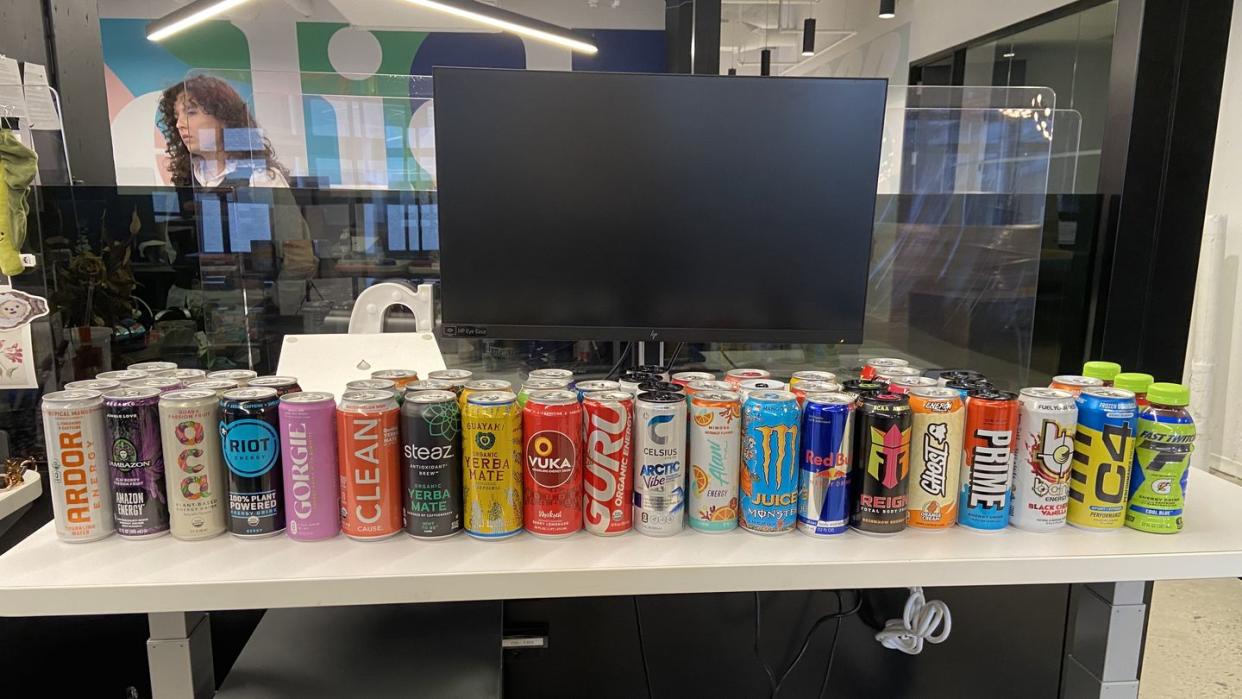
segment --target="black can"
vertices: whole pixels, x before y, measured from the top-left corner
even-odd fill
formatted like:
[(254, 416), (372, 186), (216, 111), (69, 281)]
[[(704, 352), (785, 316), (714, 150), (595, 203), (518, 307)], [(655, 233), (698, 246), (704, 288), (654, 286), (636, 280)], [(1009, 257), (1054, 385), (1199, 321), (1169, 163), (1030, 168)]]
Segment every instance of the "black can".
[(966, 369), (942, 369), (925, 372), (925, 375), (938, 379), (942, 385), (952, 381), (961, 381), (980, 380), (987, 381), (987, 377), (982, 373), (974, 370)]
[(906, 527), (912, 423), (912, 414), (907, 394), (863, 395), (856, 417), (853, 443), (855, 466), (850, 470), (851, 502), (851, 526), (860, 532), (872, 534), (889, 534), (901, 531)]
[(888, 386), (886, 383), (879, 381), (859, 379), (851, 379), (842, 383), (842, 390), (862, 397), (870, 395), (879, 395), (888, 391)]
[(961, 394), (963, 399), (977, 392), (994, 390), (994, 386), (986, 379), (978, 378), (964, 378), (948, 381), (944, 386), (956, 390)]
[(264, 376), (253, 379), (248, 383), (248, 387), (263, 387), (275, 389), (277, 393), (278, 397), (293, 393), (302, 391), (297, 379), (289, 376)]
[(147, 387), (126, 387), (107, 391), (103, 395), (107, 440), (106, 448), (109, 467), (109, 481), (113, 496), (113, 517), (117, 533), (124, 538), (150, 538), (168, 534), (170, 526), (158, 406), (160, 389)]
[(641, 392), (660, 392), (685, 393), (685, 388), (681, 385), (663, 381), (646, 381), (639, 384), (638, 389)]
[(460, 442), (461, 416), (456, 394), (449, 390), (408, 391), (401, 410), (404, 522), (406, 532), (415, 538), (436, 539), (453, 535), (462, 530), (463, 504), (461, 446)]
[(286, 515), (283, 499), (283, 469), (281, 456), (277, 390), (269, 387), (248, 387), (225, 392), (220, 399), (220, 426), (222, 455), (228, 471), (229, 491), (229, 532), (242, 537), (261, 537), (275, 535), (286, 528)]

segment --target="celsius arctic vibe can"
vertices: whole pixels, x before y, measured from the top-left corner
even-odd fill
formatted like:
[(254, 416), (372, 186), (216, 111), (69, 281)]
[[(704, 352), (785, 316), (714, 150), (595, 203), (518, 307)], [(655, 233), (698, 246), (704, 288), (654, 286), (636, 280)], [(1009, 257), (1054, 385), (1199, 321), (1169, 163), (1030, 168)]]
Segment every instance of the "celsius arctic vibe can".
[(703, 391), (690, 396), (688, 454), (690, 466), (688, 485), (688, 517), (690, 526), (697, 530), (712, 533), (729, 531), (737, 527), (739, 470), (741, 442), (741, 405), (738, 393)]
[(686, 466), (687, 406), (684, 394), (671, 392), (647, 392), (638, 394), (635, 410), (635, 463), (637, 475), (634, 488), (634, 528), (641, 533), (651, 536), (671, 536), (683, 530), (686, 501)]
[(1070, 392), (1049, 388), (1024, 388), (1019, 393), (1019, 417), (1012, 489), (1011, 524), (1020, 529), (1039, 532), (1057, 529), (1065, 525), (1068, 502), (1069, 483), (1077, 421), (1077, 409), (1074, 396)]
[(976, 531), (999, 531), (1008, 526), (1016, 430), (1018, 419), (1018, 396), (1014, 393), (987, 389), (973, 393), (967, 399), (967, 417), (964, 458), (961, 478), (958, 510), (959, 524)]
[(220, 436), (222, 453), (228, 472), (229, 531), (238, 537), (253, 538), (272, 536), (286, 529), (286, 518), (283, 497), (283, 469), (281, 456), (277, 393), (274, 388), (235, 388), (220, 397)]
[(965, 407), (956, 390), (945, 387), (928, 386), (912, 389), (908, 395), (912, 412), (911, 476), (908, 490), (907, 525), (913, 528), (942, 531), (954, 526), (957, 522), (957, 503), (965, 419)]
[(632, 528), (634, 479), (633, 471), (634, 397), (629, 391), (611, 390), (586, 394), (583, 398), (584, 423), (583, 526), (588, 532), (600, 536), (613, 536), (627, 532)]
[(454, 535), (462, 530), (462, 496), (461, 417), (455, 394), (450, 390), (421, 390), (407, 393), (401, 409), (404, 521), (406, 533), (416, 538), (436, 539)]
[(159, 407), (171, 533), (176, 538), (184, 540), (199, 540), (218, 536), (226, 530), (227, 519), (224, 501), (227, 489), (218, 431), (218, 396), (211, 390), (185, 389), (161, 394)]
[(169, 533), (169, 515), (158, 411), (159, 390), (152, 388), (128, 388), (113, 389), (103, 395), (107, 435), (107, 444), (116, 530), (119, 535), (128, 538), (150, 538)]
[(43, 422), (55, 527), (58, 538), (68, 542), (84, 543), (105, 538), (114, 532), (112, 495), (107, 461), (108, 447), (104, 419), (103, 400), (98, 392), (70, 390), (45, 394), (42, 399)]
[(340, 483), (337, 463), (336, 404), (332, 394), (324, 392), (299, 392), (281, 395), (278, 408), (283, 472), (283, 488), (287, 522), (287, 537), (297, 541), (315, 541), (335, 537), (340, 531)]
[[(809, 393), (803, 405), (799, 469), (800, 481), (798, 512), (798, 530), (811, 536), (830, 537), (846, 533), (850, 518), (849, 479), (852, 463), (852, 443), (854, 422), (855, 398), (853, 394), (837, 393)], [(813, 382), (808, 380), (799, 385)]]

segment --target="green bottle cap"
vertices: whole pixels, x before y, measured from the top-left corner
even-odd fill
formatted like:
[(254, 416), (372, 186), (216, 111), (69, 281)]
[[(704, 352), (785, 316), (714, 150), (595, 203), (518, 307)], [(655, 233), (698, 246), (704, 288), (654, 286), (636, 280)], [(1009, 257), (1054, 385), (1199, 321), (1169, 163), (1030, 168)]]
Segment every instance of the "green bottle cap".
[(1147, 395), (1149, 403), (1162, 405), (1185, 406), (1190, 403), (1190, 393), (1187, 387), (1180, 384), (1160, 382), (1149, 384)]
[(1112, 381), (1117, 374), (1121, 372), (1121, 367), (1118, 363), (1106, 361), (1088, 361), (1083, 366), (1082, 374), (1085, 376), (1100, 379), (1104, 381)]
[(1124, 372), (1116, 375), (1114, 379), (1114, 386), (1120, 388), (1132, 391), (1136, 393), (1146, 393), (1149, 387), (1154, 381), (1154, 377), (1149, 374), (1137, 372)]

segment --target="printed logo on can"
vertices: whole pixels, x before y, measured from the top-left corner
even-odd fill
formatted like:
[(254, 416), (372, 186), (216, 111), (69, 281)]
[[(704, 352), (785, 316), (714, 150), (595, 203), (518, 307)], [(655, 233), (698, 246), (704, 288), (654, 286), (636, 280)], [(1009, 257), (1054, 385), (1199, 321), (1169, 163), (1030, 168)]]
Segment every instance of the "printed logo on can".
[(525, 452), (528, 470), (536, 483), (547, 488), (557, 488), (567, 483), (573, 474), (573, 466), (576, 461), (576, 451), (572, 441), (567, 435), (551, 430), (545, 430), (536, 433), (529, 438)]
[(224, 458), (230, 470), (239, 476), (246, 477), (256, 477), (266, 474), (275, 465), (278, 455), (278, 436), (274, 427), (265, 421), (253, 419), (243, 419), (221, 425), (221, 445)]
[(1043, 420), (1038, 435), (1030, 435), (1031, 442), (1027, 445), (1030, 453), (1029, 464), (1036, 477), (1032, 488), (1037, 495), (1064, 495), (1067, 488), (1074, 449), (1073, 435), (1054, 420)]
[[(948, 423), (929, 423), (926, 429), (923, 441), (923, 454), (924, 468), (919, 477), (918, 485), (926, 494), (942, 497), (946, 496), (946, 478), (948, 470), (948, 460), (951, 447), (948, 440)], [(932, 507), (931, 514), (936, 513), (936, 508)], [(933, 500), (929, 505), (935, 505)]]

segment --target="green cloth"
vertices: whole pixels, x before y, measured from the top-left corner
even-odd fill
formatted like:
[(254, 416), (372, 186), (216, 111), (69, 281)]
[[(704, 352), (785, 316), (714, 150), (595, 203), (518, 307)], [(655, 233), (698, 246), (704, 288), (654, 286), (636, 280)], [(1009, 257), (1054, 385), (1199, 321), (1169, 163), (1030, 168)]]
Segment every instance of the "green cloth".
[(0, 131), (0, 204), (0, 272), (11, 277), (22, 273), (24, 269), (20, 259), (20, 250), (25, 241), (28, 210), (28, 193), (37, 173), (37, 154), (22, 144), (10, 130)]

